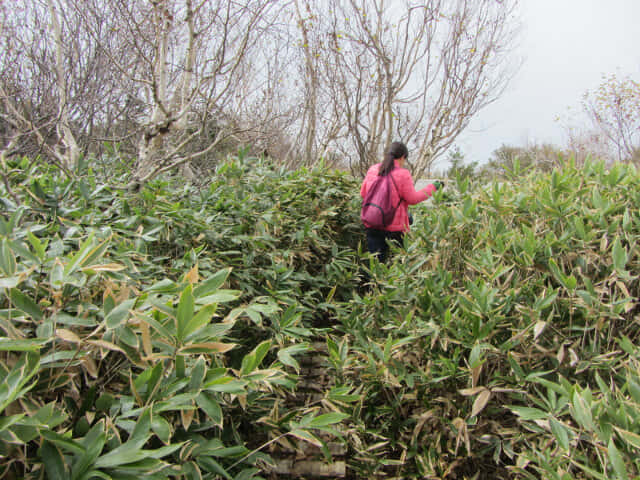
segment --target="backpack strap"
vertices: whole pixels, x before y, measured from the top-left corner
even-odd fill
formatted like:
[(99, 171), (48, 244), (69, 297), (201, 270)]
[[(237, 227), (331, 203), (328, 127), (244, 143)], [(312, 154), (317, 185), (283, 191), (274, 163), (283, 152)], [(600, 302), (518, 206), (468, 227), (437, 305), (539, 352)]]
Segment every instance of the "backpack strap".
[(400, 205), (402, 201), (399, 190), (396, 183), (394, 178), (392, 174), (392, 171), (396, 168), (394, 167), (395, 168), (391, 169), (387, 175), (389, 175), (393, 183), (397, 193), (398, 193), (399, 199), (398, 203), (394, 209), (394, 214), (395, 216), (395, 212)]

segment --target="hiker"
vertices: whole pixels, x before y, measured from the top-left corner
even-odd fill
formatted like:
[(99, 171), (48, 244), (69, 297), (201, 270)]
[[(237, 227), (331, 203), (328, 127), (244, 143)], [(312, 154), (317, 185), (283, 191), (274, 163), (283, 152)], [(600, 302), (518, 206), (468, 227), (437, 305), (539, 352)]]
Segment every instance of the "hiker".
[(385, 153), (383, 162), (377, 164), (370, 167), (361, 187), (361, 195), (363, 199), (363, 208), (361, 217), (366, 230), (368, 252), (377, 255), (379, 260), (383, 262), (387, 260), (389, 249), (388, 241), (396, 242), (398, 246), (402, 244), (404, 233), (409, 230), (410, 224), (408, 209), (408, 205), (413, 205), (421, 202), (432, 196), (435, 191), (445, 185), (441, 182), (435, 182), (428, 185), (423, 189), (416, 191), (411, 174), (403, 165), (408, 157), (408, 150), (405, 144), (400, 142), (393, 142)]

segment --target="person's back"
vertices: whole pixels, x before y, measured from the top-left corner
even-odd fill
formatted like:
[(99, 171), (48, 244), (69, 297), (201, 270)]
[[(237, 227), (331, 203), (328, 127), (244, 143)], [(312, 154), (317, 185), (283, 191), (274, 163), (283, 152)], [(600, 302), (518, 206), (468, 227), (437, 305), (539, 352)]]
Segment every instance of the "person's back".
[(393, 142), (386, 153), (383, 162), (370, 167), (361, 187), (361, 195), (363, 199), (371, 196), (371, 189), (382, 183), (379, 177), (389, 176), (389, 202), (393, 205), (397, 205), (393, 214), (393, 218), (384, 225), (377, 225), (375, 229), (363, 217), (363, 222), (367, 235), (367, 244), (369, 252), (376, 254), (381, 261), (386, 260), (388, 253), (387, 241), (395, 241), (401, 243), (404, 233), (410, 229), (408, 206), (422, 202), (431, 196), (438, 188), (435, 184), (430, 184), (423, 189), (416, 191), (411, 174), (404, 166), (408, 153), (407, 147), (402, 142)]
[(361, 219), (366, 228), (383, 229), (390, 227), (391, 223), (395, 218), (395, 214), (402, 200), (393, 173), (395, 169), (391, 170), (387, 175), (378, 175), (380, 164), (376, 164), (370, 170), (370, 175), (367, 176), (369, 180), (366, 184), (365, 188), (366, 192), (363, 196), (363, 205), (361, 211)]

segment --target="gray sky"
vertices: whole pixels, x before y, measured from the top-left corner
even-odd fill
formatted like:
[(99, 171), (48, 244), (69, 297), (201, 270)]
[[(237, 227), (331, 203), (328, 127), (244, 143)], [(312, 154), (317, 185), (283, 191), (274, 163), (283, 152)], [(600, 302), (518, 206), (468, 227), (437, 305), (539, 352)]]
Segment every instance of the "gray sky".
[(562, 146), (566, 140), (559, 117), (568, 118), (570, 107), (577, 111), (583, 93), (600, 85), (603, 74), (617, 73), (619, 77), (630, 75), (636, 79), (640, 78), (640, 0), (521, 0), (523, 28), (521, 46), (518, 51), (525, 62), (501, 99), (483, 110), (457, 142), (467, 161), (485, 162), (494, 150), (504, 144), (522, 146), (535, 142), (550, 142)]

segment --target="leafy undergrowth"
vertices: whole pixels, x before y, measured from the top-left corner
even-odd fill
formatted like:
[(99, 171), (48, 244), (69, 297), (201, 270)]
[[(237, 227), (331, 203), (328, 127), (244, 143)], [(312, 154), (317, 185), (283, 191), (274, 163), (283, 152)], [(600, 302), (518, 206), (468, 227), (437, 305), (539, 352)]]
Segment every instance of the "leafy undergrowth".
[(640, 473), (640, 401), (638, 281), (640, 221), (640, 177), (634, 167), (617, 165), (607, 169), (599, 162), (578, 169), (570, 164), (546, 177), (535, 173), (482, 187), (459, 181), (456, 198), (421, 210), (410, 240), (389, 265), (371, 265), (375, 287), (367, 294), (340, 305), (338, 333), (329, 342), (333, 365), (345, 391), (354, 394), (352, 404), (341, 408), (354, 419), (349, 440), (355, 449), (354, 464), (362, 476), (385, 473), (396, 477), (455, 478), (635, 479)]
[(261, 466), (273, 462), (264, 447), (275, 441), (293, 438), (318, 444), (317, 431), (329, 431), (347, 415), (313, 406), (285, 412), (280, 405), (297, 384), (298, 358), (310, 349), (313, 319), (326, 315), (327, 308), (320, 306), (328, 294), (337, 299), (333, 287), (356, 281), (355, 252), (347, 247), (360, 229), (352, 206), (353, 181), (336, 172), (279, 170), (257, 159), (242, 159), (222, 165), (206, 187), (197, 188), (156, 180), (138, 193), (119, 190), (97, 180), (92, 172), (71, 181), (53, 170), (31, 164), (25, 159), (5, 173), (8, 180), (1, 196), (5, 208), (0, 225), (0, 379), (0, 477), (13, 478), (237, 478), (260, 478)]
[[(482, 186), (463, 182), (414, 209), (416, 220), (403, 248), (384, 266), (359, 253), (358, 183), (344, 174), (319, 169), (288, 172), (261, 160), (240, 158), (221, 165), (214, 176), (198, 188), (170, 180), (157, 180), (135, 194), (112, 187), (121, 180), (116, 173), (104, 183), (91, 172), (71, 180), (26, 160), (9, 166), (0, 193), (4, 209), (0, 225), (0, 475), (9, 478), (264, 478), (271, 444), (294, 440), (322, 445), (320, 431), (348, 444), (350, 471), (355, 478), (401, 478), (626, 479), (640, 475), (640, 353), (638, 349), (638, 237), (640, 233), (640, 177), (633, 167), (591, 163), (579, 169), (570, 164), (550, 175), (518, 174), (508, 181)], [(327, 341), (330, 375), (336, 382), (319, 403), (292, 409), (287, 401), (297, 389), (299, 361), (321, 334)]]

